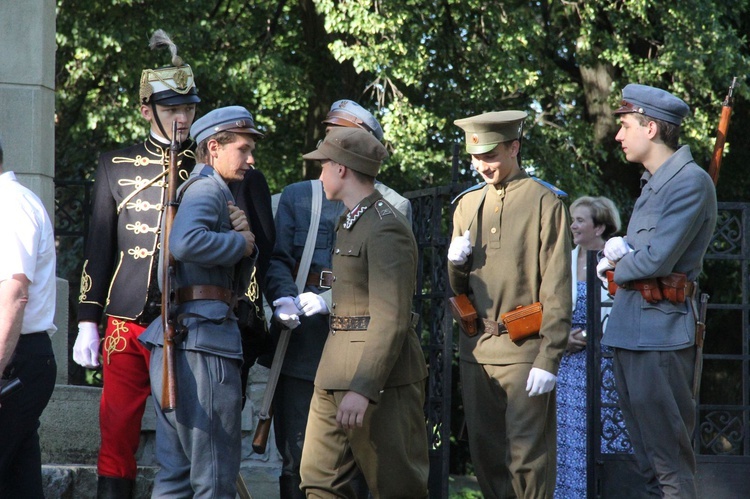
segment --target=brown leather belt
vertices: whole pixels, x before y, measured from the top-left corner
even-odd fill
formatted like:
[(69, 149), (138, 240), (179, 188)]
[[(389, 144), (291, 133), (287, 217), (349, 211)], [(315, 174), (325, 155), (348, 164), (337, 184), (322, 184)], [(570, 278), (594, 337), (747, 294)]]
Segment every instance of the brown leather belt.
[(233, 305), (233, 292), (229, 289), (213, 285), (194, 285), (192, 286), (187, 286), (177, 289), (175, 293), (175, 297), (178, 304), (196, 300), (219, 300), (229, 305)]
[(367, 330), (370, 320), (370, 316), (342, 316), (330, 315), (330, 328), (335, 331), (340, 330), (351, 330), (356, 331), (363, 330)]
[(319, 287), (325, 289), (330, 289), (335, 279), (332, 271), (328, 269), (324, 269), (319, 273), (311, 272), (309, 273), (306, 281), (306, 285), (310, 285)]
[(679, 273), (672, 273), (664, 277), (641, 279), (626, 282), (621, 285), (617, 285), (614, 281), (614, 271), (606, 271), (606, 276), (608, 280), (608, 293), (614, 296), (618, 287), (631, 290), (637, 290), (647, 302), (652, 304), (665, 299), (675, 304), (682, 303), (693, 297), (697, 289), (697, 284), (693, 281), (688, 281), (685, 274)]
[(487, 319), (480, 319), (480, 324), (483, 328), (483, 332), (496, 336), (502, 335), (507, 333), (507, 328), (502, 322), (498, 323), (498, 322)]
[[(335, 278), (331, 269), (322, 269), (320, 273), (314, 272), (309, 272), (305, 284), (312, 286), (316, 286), (323, 289), (330, 289), (335, 279)], [(296, 279), (299, 267), (299, 263), (296, 263), (292, 278)]]

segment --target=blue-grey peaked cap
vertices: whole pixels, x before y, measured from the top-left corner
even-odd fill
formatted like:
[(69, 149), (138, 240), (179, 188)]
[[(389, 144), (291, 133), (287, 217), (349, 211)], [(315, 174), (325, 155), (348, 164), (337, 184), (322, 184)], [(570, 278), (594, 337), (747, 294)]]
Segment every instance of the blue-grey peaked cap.
[(637, 113), (671, 123), (679, 126), (684, 118), (690, 113), (690, 108), (683, 100), (662, 89), (640, 84), (627, 84), (622, 91), (622, 99), (619, 107), (613, 114)]
[(211, 111), (193, 123), (190, 134), (197, 144), (217, 133), (224, 131), (228, 131), (239, 133), (249, 134), (253, 136), (257, 139), (263, 138), (265, 136), (257, 130), (251, 113), (245, 108), (241, 106), (227, 106), (229, 107), (218, 108)]
[(354, 101), (348, 100), (340, 100), (333, 103), (323, 123), (348, 127), (356, 127), (361, 128), (373, 134), (378, 140), (382, 142), (384, 135), (383, 129), (371, 113)]

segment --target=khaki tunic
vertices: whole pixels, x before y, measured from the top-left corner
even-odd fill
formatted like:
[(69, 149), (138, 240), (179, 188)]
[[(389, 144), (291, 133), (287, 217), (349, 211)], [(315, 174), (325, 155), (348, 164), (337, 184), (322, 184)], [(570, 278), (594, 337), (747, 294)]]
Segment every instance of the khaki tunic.
[[(315, 380), (315, 391), (311, 402), (300, 471), (303, 491), (310, 497), (353, 497), (351, 482), (357, 468), (361, 469), (373, 498), (402, 497), (416, 498), (427, 497), (427, 483), (429, 467), (427, 438), (423, 412), (426, 365), (418, 337), (411, 325), (411, 308), (415, 285), (417, 258), (416, 242), (403, 216), (375, 191), (359, 204), (367, 209), (352, 221), (345, 216), (339, 222), (333, 256), (332, 314), (340, 316), (370, 316), (369, 326), (363, 331), (343, 330), (331, 331), (327, 338)], [(361, 429), (343, 430), (336, 425), (336, 415), (345, 393), (350, 390), (370, 398)]]
[(543, 305), (543, 320), (540, 334), (516, 343), (512, 342), (507, 334), (498, 336), (482, 333), (470, 338), (464, 334), (460, 335), (460, 358), (465, 361), (495, 365), (527, 363), (556, 375), (571, 326), (572, 304), (570, 290), (572, 285), (569, 259), (571, 250), (570, 223), (567, 208), (554, 192), (531, 178), (523, 171), (496, 188), (491, 186), (469, 192), (462, 196), (454, 213), (453, 237), (462, 235), (468, 228), (471, 232), (472, 252), (467, 263), (461, 267), (448, 263), (450, 284), (456, 294), (467, 293), (479, 317), (499, 321), (501, 314), (538, 301)]
[(369, 328), (364, 331), (348, 331), (332, 332), (327, 338), (315, 381), (317, 387), (327, 390), (353, 390), (377, 403), (384, 388), (413, 383), (427, 378), (426, 366), (418, 337), (411, 325), (411, 306), (415, 287), (417, 256), (416, 242), (403, 216), (383, 200), (380, 193), (374, 192), (360, 204), (368, 207), (350, 228), (344, 227), (345, 216), (339, 223), (333, 257), (334, 284), (332, 290), (332, 314), (340, 316), (370, 316)]

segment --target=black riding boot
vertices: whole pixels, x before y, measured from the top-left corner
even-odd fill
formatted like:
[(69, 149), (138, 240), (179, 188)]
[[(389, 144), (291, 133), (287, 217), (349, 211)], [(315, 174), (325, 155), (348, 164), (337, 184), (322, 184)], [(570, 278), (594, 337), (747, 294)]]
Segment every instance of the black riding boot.
[(301, 491), (300, 486), (301, 481), (299, 477), (288, 475), (282, 475), (279, 477), (280, 491), (280, 499), (305, 499), (305, 494)]
[(134, 488), (134, 481), (129, 479), (101, 476), (99, 476), (97, 486), (97, 499), (132, 499)]

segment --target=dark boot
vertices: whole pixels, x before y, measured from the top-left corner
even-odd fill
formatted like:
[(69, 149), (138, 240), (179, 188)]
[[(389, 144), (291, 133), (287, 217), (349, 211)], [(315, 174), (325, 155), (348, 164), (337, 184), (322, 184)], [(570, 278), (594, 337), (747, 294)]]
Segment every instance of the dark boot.
[(111, 477), (99, 476), (97, 486), (97, 499), (132, 499), (134, 488), (134, 481), (128, 479)]
[(300, 488), (301, 479), (299, 477), (290, 475), (282, 475), (279, 477), (280, 491), (280, 499), (305, 499), (305, 495)]

